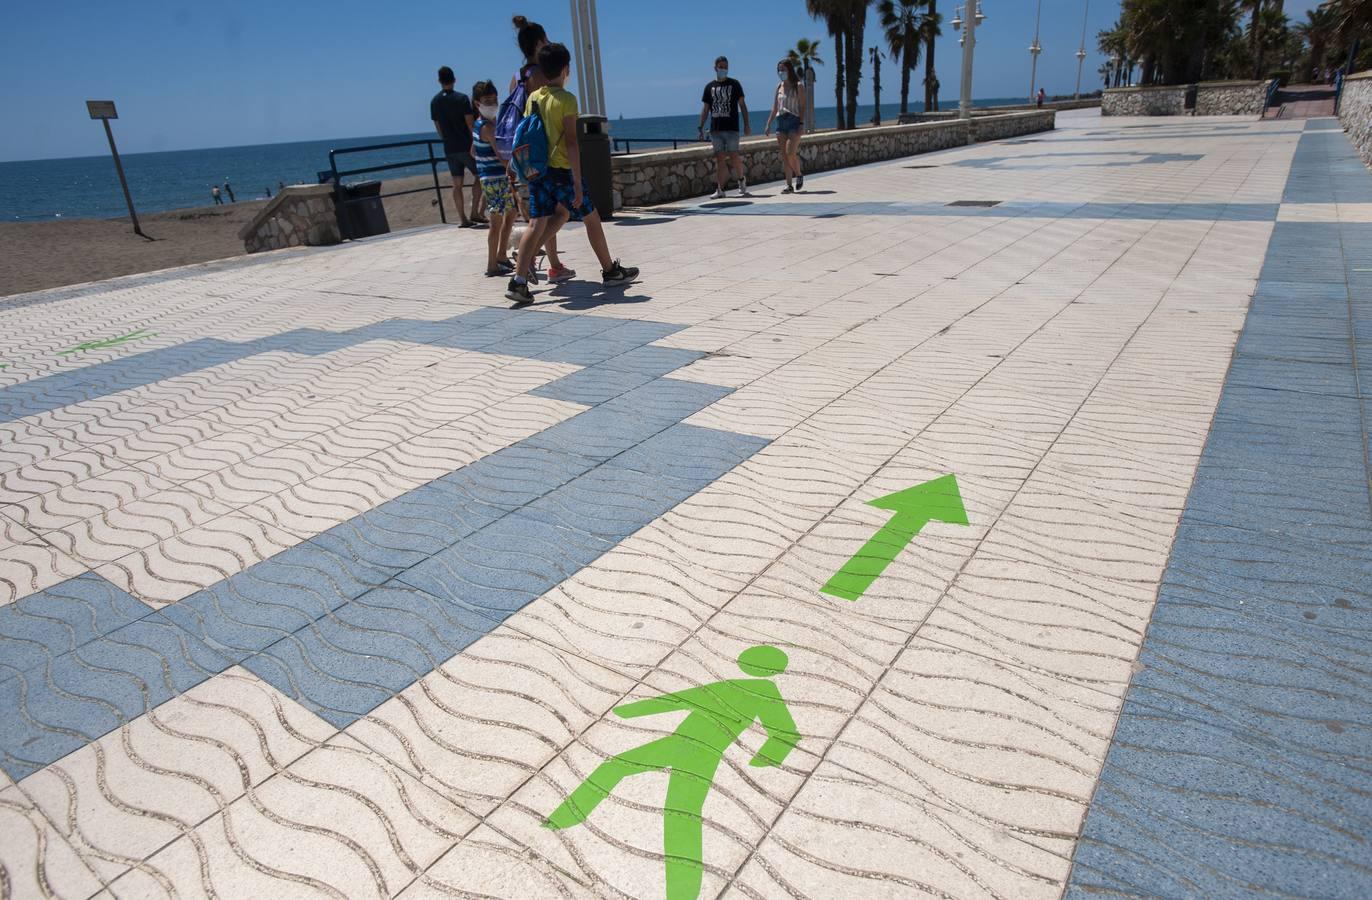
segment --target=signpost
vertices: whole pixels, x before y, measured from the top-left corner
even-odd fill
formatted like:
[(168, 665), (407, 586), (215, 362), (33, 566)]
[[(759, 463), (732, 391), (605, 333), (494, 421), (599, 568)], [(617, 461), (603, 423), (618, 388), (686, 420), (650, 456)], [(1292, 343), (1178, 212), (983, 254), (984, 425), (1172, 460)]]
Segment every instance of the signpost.
[(148, 238), (142, 231), (134, 206), (109, 122), (112, 119), (118, 118), (114, 101), (87, 100), (86, 105), (91, 119), (97, 119), (102, 121), (119, 178), (135, 233), (142, 237)]

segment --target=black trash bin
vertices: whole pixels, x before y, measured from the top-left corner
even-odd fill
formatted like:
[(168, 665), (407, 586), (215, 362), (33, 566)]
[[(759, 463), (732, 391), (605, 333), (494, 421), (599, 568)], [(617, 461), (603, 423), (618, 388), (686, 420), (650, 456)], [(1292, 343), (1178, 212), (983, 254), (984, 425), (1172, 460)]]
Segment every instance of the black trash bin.
[(581, 168), (584, 189), (603, 219), (613, 219), (613, 188), (611, 154), (611, 144), (606, 117), (597, 115), (581, 115), (577, 121), (577, 136), (580, 150)]
[(381, 181), (366, 181), (342, 186), (337, 212), (341, 234), (344, 239), (356, 239), (389, 233), (389, 225), (380, 195)]

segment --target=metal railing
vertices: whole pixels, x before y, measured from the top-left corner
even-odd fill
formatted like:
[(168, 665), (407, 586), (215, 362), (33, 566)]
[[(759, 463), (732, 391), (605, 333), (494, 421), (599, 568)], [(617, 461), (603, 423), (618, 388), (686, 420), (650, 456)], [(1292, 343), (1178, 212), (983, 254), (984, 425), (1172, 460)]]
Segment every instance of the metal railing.
[(1281, 89), (1280, 79), (1273, 78), (1269, 85), (1265, 99), (1262, 113), (1260, 118), (1265, 118), (1267, 112), (1273, 103)]
[(678, 149), (680, 144), (699, 144), (707, 141), (697, 137), (685, 138), (636, 138), (612, 138), (612, 153), (631, 154), (633, 143), (648, 144), (671, 144), (673, 150)]
[[(392, 197), (434, 190), (441, 221), (447, 223), (440, 184), (438, 180), (437, 165), (447, 160), (441, 153), (435, 156), (434, 145), (442, 143), (441, 139), (434, 138), (375, 145), (343, 148), (329, 151), (330, 178), (334, 188), (336, 202), (340, 211), (348, 204), (368, 201), (375, 198), (369, 197), (348, 200), (342, 181), (344, 177), (382, 172), (424, 165), (430, 166), (434, 186), (413, 189), (380, 193), (377, 198)], [(408, 161), (343, 170), (339, 170), (337, 157), (342, 155), (421, 146), (426, 146), (427, 157)]]

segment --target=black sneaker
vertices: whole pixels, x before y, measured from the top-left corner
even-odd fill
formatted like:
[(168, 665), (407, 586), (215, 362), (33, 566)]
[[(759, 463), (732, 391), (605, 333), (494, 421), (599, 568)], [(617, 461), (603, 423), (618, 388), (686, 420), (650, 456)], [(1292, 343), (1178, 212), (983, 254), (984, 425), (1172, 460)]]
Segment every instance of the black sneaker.
[(795, 189), (798, 191), (803, 189), (804, 180), (803, 175), (797, 175), (795, 182)]
[(522, 283), (512, 278), (509, 282), (505, 294), (506, 298), (514, 302), (518, 305), (527, 305), (534, 302), (534, 298), (527, 283)]
[(608, 285), (631, 283), (639, 274), (640, 269), (632, 267), (623, 267), (617, 259), (609, 269), (602, 271), (603, 283)]

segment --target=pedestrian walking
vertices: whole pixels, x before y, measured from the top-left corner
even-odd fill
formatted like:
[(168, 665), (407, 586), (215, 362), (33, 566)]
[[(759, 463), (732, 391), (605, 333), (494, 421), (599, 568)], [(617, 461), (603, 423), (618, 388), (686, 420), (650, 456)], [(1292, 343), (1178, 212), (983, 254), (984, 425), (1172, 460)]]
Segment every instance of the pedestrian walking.
[(764, 133), (769, 134), (774, 120), (776, 124), (778, 146), (781, 155), (786, 186), (782, 192), (787, 194), (803, 189), (803, 177), (798, 151), (799, 142), (803, 134), (802, 112), (805, 108), (805, 86), (799, 81), (793, 61), (784, 58), (776, 65), (780, 83), (777, 89)]
[[(545, 29), (538, 23), (528, 21), (525, 16), (515, 15), (512, 20), (523, 62), (511, 80), (506, 100), (502, 103), (496, 126), (496, 152), (508, 161), (512, 151), (514, 131), (525, 115), (529, 95), (547, 83), (537, 63), (538, 52), (549, 43)], [(547, 254), (549, 266), (547, 273), (548, 279), (554, 282), (568, 280), (576, 275), (576, 271), (562, 264), (558, 251), (556, 233), (566, 221), (565, 216), (551, 234), (544, 237), (543, 251)], [(512, 185), (519, 214), (527, 221), (532, 221), (528, 209), (523, 208), (518, 186), (512, 179)], [(536, 284), (538, 276), (535, 265), (529, 269), (529, 280)], [(517, 245), (513, 250), (518, 253)]]
[(1041, 109), (1046, 99), (1046, 90), (1042, 87), (1040, 87), (1036, 97), (1036, 107)]
[(603, 283), (608, 286), (627, 284), (637, 278), (639, 269), (625, 266), (611, 256), (602, 222), (589, 196), (585, 194), (580, 167), (580, 151), (576, 131), (578, 109), (576, 96), (565, 89), (571, 58), (568, 50), (563, 44), (554, 43), (545, 45), (538, 53), (539, 67), (547, 84), (530, 95), (519, 135), (532, 127), (534, 139), (545, 141), (542, 147), (529, 146), (527, 159), (523, 158), (524, 148), (519, 148), (514, 157), (521, 174), (529, 181), (531, 224), (521, 238), (516, 273), (508, 284), (505, 296), (521, 306), (533, 303), (533, 297), (528, 285), (528, 276), (540, 245), (570, 217), (582, 222), (590, 245), (600, 264)]
[(211, 188), (212, 197), (215, 205), (223, 205), (224, 202), (221, 193), (220, 188), (216, 185)]
[(230, 203), (236, 203), (236, 198), (228, 179), (226, 178), (223, 185), (223, 193), (226, 194)]
[(702, 96), (702, 106), (697, 134), (703, 141), (706, 118), (710, 119), (710, 136), (715, 156), (717, 189), (711, 197), (718, 199), (726, 196), (727, 170), (731, 162), (738, 183), (739, 197), (749, 196), (740, 150), (740, 119), (743, 134), (752, 134), (742, 84), (729, 76), (729, 60), (721, 55), (715, 61), (715, 77), (706, 84)]
[(459, 218), (459, 227), (470, 228), (477, 224), (480, 190), (473, 190), (470, 216), (467, 210), (464, 195), (466, 173), (470, 172), (476, 179), (477, 172), (471, 154), (472, 131), (474, 126), (474, 111), (468, 96), (455, 90), (455, 75), (449, 66), (441, 66), (437, 74), (440, 90), (431, 100), (430, 112), (434, 127), (443, 142), (445, 156), (451, 176), (454, 202)]
[(488, 264), (486, 272), (487, 277), (510, 276), (514, 270), (513, 264), (507, 257), (509, 236), (516, 215), (511, 180), (512, 173), (507, 163), (499, 157), (494, 146), (494, 130), (499, 108), (498, 93), (492, 81), (479, 81), (473, 87), (471, 96), (479, 113), (474, 126), (472, 148), (481, 190), (484, 195), (491, 225), (488, 237)]

